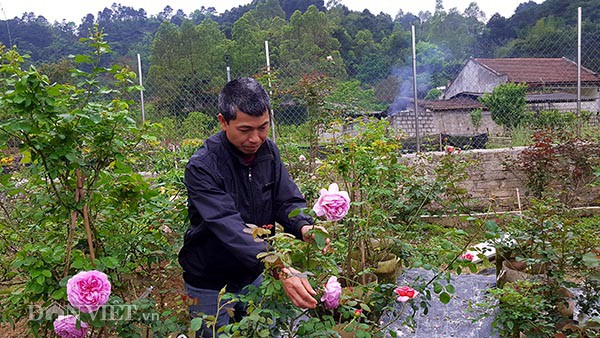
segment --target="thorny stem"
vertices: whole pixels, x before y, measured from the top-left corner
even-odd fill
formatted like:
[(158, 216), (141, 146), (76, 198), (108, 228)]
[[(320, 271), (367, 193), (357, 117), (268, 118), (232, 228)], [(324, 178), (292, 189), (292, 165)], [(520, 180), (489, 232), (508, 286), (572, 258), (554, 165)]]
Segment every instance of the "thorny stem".
[(393, 319), (393, 320), (388, 321), (385, 325), (376, 329), (375, 332), (380, 332), (384, 330), (393, 323), (397, 321), (403, 314), (405, 310), (407, 303), (408, 302), (404, 302), (401, 310)]

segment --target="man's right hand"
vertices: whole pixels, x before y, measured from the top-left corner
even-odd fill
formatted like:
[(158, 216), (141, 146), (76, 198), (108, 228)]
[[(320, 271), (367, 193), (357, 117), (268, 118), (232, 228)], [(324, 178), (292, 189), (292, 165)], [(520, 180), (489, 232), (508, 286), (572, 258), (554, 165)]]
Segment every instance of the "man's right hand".
[(316, 293), (310, 284), (307, 278), (302, 276), (300, 272), (290, 267), (282, 269), (281, 279), (285, 293), (295, 306), (302, 308), (315, 308), (317, 304), (317, 300), (313, 297)]

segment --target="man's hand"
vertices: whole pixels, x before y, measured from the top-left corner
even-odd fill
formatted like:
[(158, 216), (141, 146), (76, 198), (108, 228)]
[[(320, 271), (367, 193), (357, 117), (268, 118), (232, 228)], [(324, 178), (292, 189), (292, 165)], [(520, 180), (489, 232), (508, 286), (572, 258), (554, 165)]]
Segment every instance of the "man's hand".
[(315, 308), (317, 304), (317, 300), (313, 296), (317, 294), (313, 289), (306, 277), (302, 276), (300, 272), (290, 267), (291, 268), (283, 268), (281, 279), (284, 290), (288, 298), (292, 301), (294, 305), (300, 308)]
[[(329, 233), (324, 228), (320, 226), (309, 225), (305, 225), (301, 227), (302, 237), (305, 242), (313, 242), (315, 241), (314, 234), (311, 234), (309, 231), (313, 229), (318, 229), (327, 234)], [(323, 253), (326, 253), (329, 247), (330, 242), (330, 238), (326, 238), (325, 241), (325, 246), (323, 249)]]

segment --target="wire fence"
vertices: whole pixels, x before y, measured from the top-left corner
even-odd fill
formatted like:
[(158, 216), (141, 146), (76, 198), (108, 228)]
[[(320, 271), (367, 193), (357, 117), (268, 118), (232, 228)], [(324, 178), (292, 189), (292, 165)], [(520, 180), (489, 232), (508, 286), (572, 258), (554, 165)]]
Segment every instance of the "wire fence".
[[(388, 120), (391, 127), (401, 131), (408, 151), (415, 149), (415, 137), (426, 148), (436, 149), (447, 144), (462, 148), (487, 148), (527, 144), (534, 130), (546, 128), (576, 134), (589, 141), (599, 135), (600, 117), (600, 36), (583, 30), (581, 34), (581, 49), (578, 49), (577, 30), (556, 31), (535, 37), (535, 43), (526, 39), (514, 39), (509, 46), (490, 55), (488, 46), (480, 46), (470, 58), (457, 62), (456, 71), (449, 76), (445, 86), (433, 87), (439, 80), (441, 71), (432, 71), (426, 57), (417, 53), (417, 114), (414, 105), (413, 70), (411, 64), (380, 66), (377, 56), (372, 58), (372, 71), (360, 69), (346, 63), (339, 54), (312, 56), (301, 59), (286, 58), (283, 54), (287, 46), (271, 46), (270, 63), (268, 70), (264, 46), (255, 46), (252, 61), (227, 55), (218, 56), (218, 51), (206, 51), (217, 55), (210, 65), (183, 72), (173, 68), (151, 64), (148, 74), (144, 74), (145, 116), (156, 121), (168, 120), (171, 138), (202, 137), (216, 128), (217, 101), (219, 92), (228, 79), (249, 76), (258, 78), (272, 95), (277, 136), (293, 135), (289, 126), (301, 126), (320, 111), (345, 118), (366, 116)], [(578, 68), (579, 56), (582, 68)]]

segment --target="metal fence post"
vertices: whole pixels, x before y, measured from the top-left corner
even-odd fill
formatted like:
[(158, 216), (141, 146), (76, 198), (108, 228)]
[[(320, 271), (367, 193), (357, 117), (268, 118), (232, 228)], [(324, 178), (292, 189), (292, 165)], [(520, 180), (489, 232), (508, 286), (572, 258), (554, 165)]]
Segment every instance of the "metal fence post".
[(146, 122), (145, 121), (145, 112), (143, 90), (143, 82), (142, 75), (141, 58), (139, 52), (137, 55), (138, 67), (139, 84), (142, 88), (140, 88), (141, 111), (141, 115), (142, 123)]
[(417, 153), (420, 152), (420, 142), (419, 127), (418, 100), (417, 80), (416, 57), (415, 28), (413, 24), (411, 27), (412, 37), (412, 52), (413, 74), (413, 85), (414, 99), (413, 97), (414, 105), (415, 129), (416, 145), (416, 149)]
[(578, 34), (577, 53), (577, 105), (576, 109), (577, 119), (577, 137), (580, 138), (582, 129), (581, 112), (581, 37), (582, 15), (582, 8), (578, 6), (578, 26), (577, 30)]
[[(270, 67), (270, 63), (269, 46), (268, 41), (265, 40), (265, 50), (267, 73), (269, 92), (269, 94), (270, 98), (272, 94), (271, 81), (270, 75), (271, 75)], [(270, 115), (272, 134), (272, 138), (273, 142), (276, 142), (274, 114), (272, 106), (271, 107)]]

